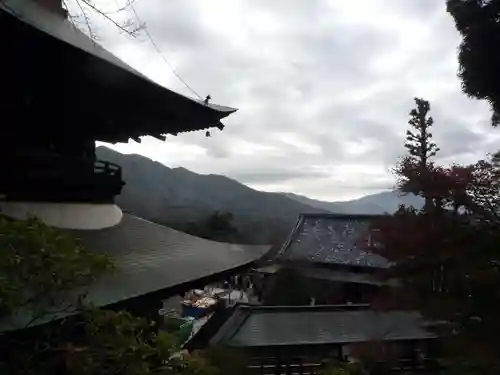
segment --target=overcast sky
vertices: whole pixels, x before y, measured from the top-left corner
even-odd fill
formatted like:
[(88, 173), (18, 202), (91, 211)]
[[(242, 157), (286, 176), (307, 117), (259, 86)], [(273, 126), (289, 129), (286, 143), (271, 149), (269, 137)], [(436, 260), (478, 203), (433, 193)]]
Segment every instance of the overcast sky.
[[(165, 56), (187, 82), (203, 97), (210, 94), (214, 103), (235, 107), (240, 110), (224, 121), (226, 128), (221, 132), (214, 130), (210, 139), (202, 132), (171, 137), (165, 143), (146, 137), (140, 145), (134, 142), (112, 146), (123, 153), (139, 153), (172, 167), (182, 166), (198, 173), (223, 174), (260, 190), (293, 192), (324, 200), (345, 200), (391, 188), (393, 181), (389, 170), (404, 151), (403, 145), (409, 111), (414, 106), (413, 97), (418, 96), (431, 101), (435, 138), (441, 149), (440, 159), (443, 163), (475, 161), (500, 146), (499, 134), (488, 125), (489, 111), (487, 103), (468, 100), (461, 92), (457, 72), (456, 50), (460, 39), (445, 8), (445, 0), (272, 0), (136, 0), (135, 9)], [(103, 45), (131, 65), (162, 85), (188, 95), (189, 91), (174, 75), (144, 35), (132, 39), (103, 25), (98, 31)]]

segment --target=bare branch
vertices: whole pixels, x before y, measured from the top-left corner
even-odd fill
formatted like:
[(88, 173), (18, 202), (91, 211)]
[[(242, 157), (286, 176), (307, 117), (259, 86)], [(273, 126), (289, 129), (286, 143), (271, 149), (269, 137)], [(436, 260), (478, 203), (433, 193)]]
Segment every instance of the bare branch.
[(124, 32), (128, 35), (132, 37), (136, 37), (138, 32), (141, 28), (140, 26), (135, 29), (131, 30), (128, 30), (125, 26), (121, 25), (118, 23), (106, 13), (99, 9), (88, 1), (86, 0), (77, 0), (77, 2), (81, 1), (82, 2), (87, 6), (100, 15), (113, 24), (119, 29)]
[(113, 11), (107, 12), (107, 14), (117, 14), (130, 8), (135, 2), (135, 0), (127, 0), (126, 4), (120, 8), (118, 4), (117, 5), (117, 9)]
[(85, 11), (80, 2), (80, 0), (76, 0), (76, 2), (81, 11), (84, 18), (85, 18), (85, 22), (90, 36), (92, 40), (95, 40), (96, 38), (95, 34), (94, 34), (91, 26), (90, 21)]

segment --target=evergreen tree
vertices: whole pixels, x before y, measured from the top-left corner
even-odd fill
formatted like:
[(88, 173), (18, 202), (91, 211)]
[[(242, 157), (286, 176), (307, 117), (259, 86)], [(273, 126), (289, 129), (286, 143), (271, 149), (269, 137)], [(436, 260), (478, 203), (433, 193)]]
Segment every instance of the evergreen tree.
[(432, 169), (433, 165), (432, 159), (439, 150), (436, 145), (432, 140), (432, 133), (429, 131), (433, 124), (433, 118), (428, 115), (430, 111), (430, 103), (420, 98), (415, 98), (416, 108), (411, 110), (409, 123), (410, 129), (407, 129), (405, 147), (408, 151), (408, 155), (401, 160), (396, 170), (400, 190), (405, 193), (412, 193), (418, 195), (424, 196), (426, 209), (430, 209), (432, 204), (432, 198), (426, 188), (428, 185), (426, 180), (432, 177), (428, 172)]
[[(467, 367), (465, 374), (497, 374), (500, 369), (500, 348), (495, 344), (500, 334), (500, 323), (497, 317), (500, 306), (500, 294), (496, 292), (500, 286), (500, 251), (498, 247), (500, 240), (500, 195), (498, 187), (499, 165), (493, 160), (484, 160), (469, 166), (438, 167), (427, 160), (425, 171), (419, 169), (424, 167), (422, 155), (415, 157), (418, 148), (409, 148), (408, 160), (422, 162), (416, 167), (396, 169), (397, 177), (405, 182), (403, 187), (422, 196), (441, 209), (421, 210), (402, 206), (394, 216), (388, 216), (374, 225), (380, 230), (375, 233), (378, 246), (373, 249), (393, 262), (393, 266), (386, 272), (385, 277), (399, 279), (399, 287), (385, 290), (376, 303), (385, 308), (407, 308), (421, 311), (427, 319), (441, 323), (434, 326), (445, 344), (446, 353), (452, 364), (460, 364)], [(453, 210), (443, 209), (453, 206)]]
[(459, 51), (459, 76), (462, 81), (463, 91), (470, 96), (479, 99), (485, 99), (491, 103), (493, 111), (492, 124), (496, 127), (500, 122), (500, 69), (500, 52), (498, 48), (500, 44), (500, 0), (447, 0), (447, 10), (453, 16), (457, 29), (463, 38)]

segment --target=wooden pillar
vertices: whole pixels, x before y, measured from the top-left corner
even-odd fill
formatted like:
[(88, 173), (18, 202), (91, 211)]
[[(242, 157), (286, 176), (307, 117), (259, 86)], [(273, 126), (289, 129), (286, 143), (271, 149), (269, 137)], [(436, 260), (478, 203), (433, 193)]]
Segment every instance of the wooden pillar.
[(275, 375), (281, 375), (281, 363), (279, 350), (280, 349), (276, 348), (275, 363), (275, 367), (274, 371)]

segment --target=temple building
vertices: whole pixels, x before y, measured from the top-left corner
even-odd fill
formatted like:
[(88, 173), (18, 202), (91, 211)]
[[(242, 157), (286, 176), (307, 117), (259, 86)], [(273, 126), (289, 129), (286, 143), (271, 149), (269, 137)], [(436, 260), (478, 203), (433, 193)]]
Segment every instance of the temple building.
[(317, 374), (326, 362), (334, 360), (342, 362), (366, 361), (368, 349), (376, 353), (374, 358), (382, 364), (389, 363), (396, 373), (400, 373), (407, 369), (415, 370), (435, 367), (435, 335), (428, 329), (428, 325), (418, 313), (403, 311), (374, 311), (364, 305), (296, 306), (259, 306), (239, 305), (227, 312), (223, 318), (214, 317), (214, 323), (209, 322), (196, 333), (185, 346), (191, 350), (212, 346), (220, 346), (238, 351), (247, 358), (248, 366), (254, 374)]
[(377, 273), (390, 267), (390, 263), (384, 258), (370, 251), (377, 244), (372, 243), (372, 224), (380, 216), (360, 215), (303, 214), (281, 248), (268, 254), (260, 267), (254, 270), (253, 279), (264, 287), (264, 296), (262, 305), (239, 305), (216, 313), (184, 346), (190, 350), (218, 346), (237, 351), (247, 357), (249, 370), (256, 374), (318, 374), (328, 361), (359, 362), (375, 371), (376, 367), (384, 373), (418, 373), (433, 374), (440, 368), (436, 359), (439, 355), (439, 344), (431, 322), (427, 322), (415, 311), (375, 309), (370, 303), (380, 287), (397, 287), (397, 281), (383, 281)]
[[(0, 4), (0, 33), (3, 47), (0, 65), (5, 73), (2, 85), (2, 105), (4, 126), (0, 156), (3, 163), (0, 185), (0, 212), (7, 217), (20, 220), (35, 216), (51, 226), (67, 230), (82, 240), (89, 250), (110, 256), (115, 261), (116, 271), (98, 280), (87, 291), (87, 300), (97, 306), (126, 308), (139, 314), (156, 313), (162, 306), (161, 300), (228, 277), (252, 267), (269, 249), (265, 246), (249, 246), (219, 243), (194, 237), (122, 212), (114, 201), (124, 185), (120, 166), (95, 157), (95, 142), (127, 142), (131, 139), (140, 142), (140, 137), (149, 136), (164, 140), (166, 136), (212, 128), (223, 128), (222, 119), (234, 113), (236, 109), (189, 98), (164, 88), (129, 66), (82, 33), (68, 20), (59, 0), (2, 0)], [(0, 321), (0, 331), (18, 329), (31, 321), (30, 310)], [(60, 312), (50, 319), (63, 316)]]
[(381, 256), (370, 251), (373, 245), (372, 241), (371, 224), (380, 216), (372, 215), (315, 214), (302, 214), (296, 225), (283, 245), (266, 265), (258, 270), (268, 293), (267, 302), (274, 304), (282, 304), (280, 294), (280, 284), (290, 285), (290, 281), (300, 284), (301, 291), (294, 296), (297, 300), (295, 304), (326, 304), (369, 303), (379, 288), (387, 283), (378, 277), (377, 272), (390, 266), (388, 261)]

